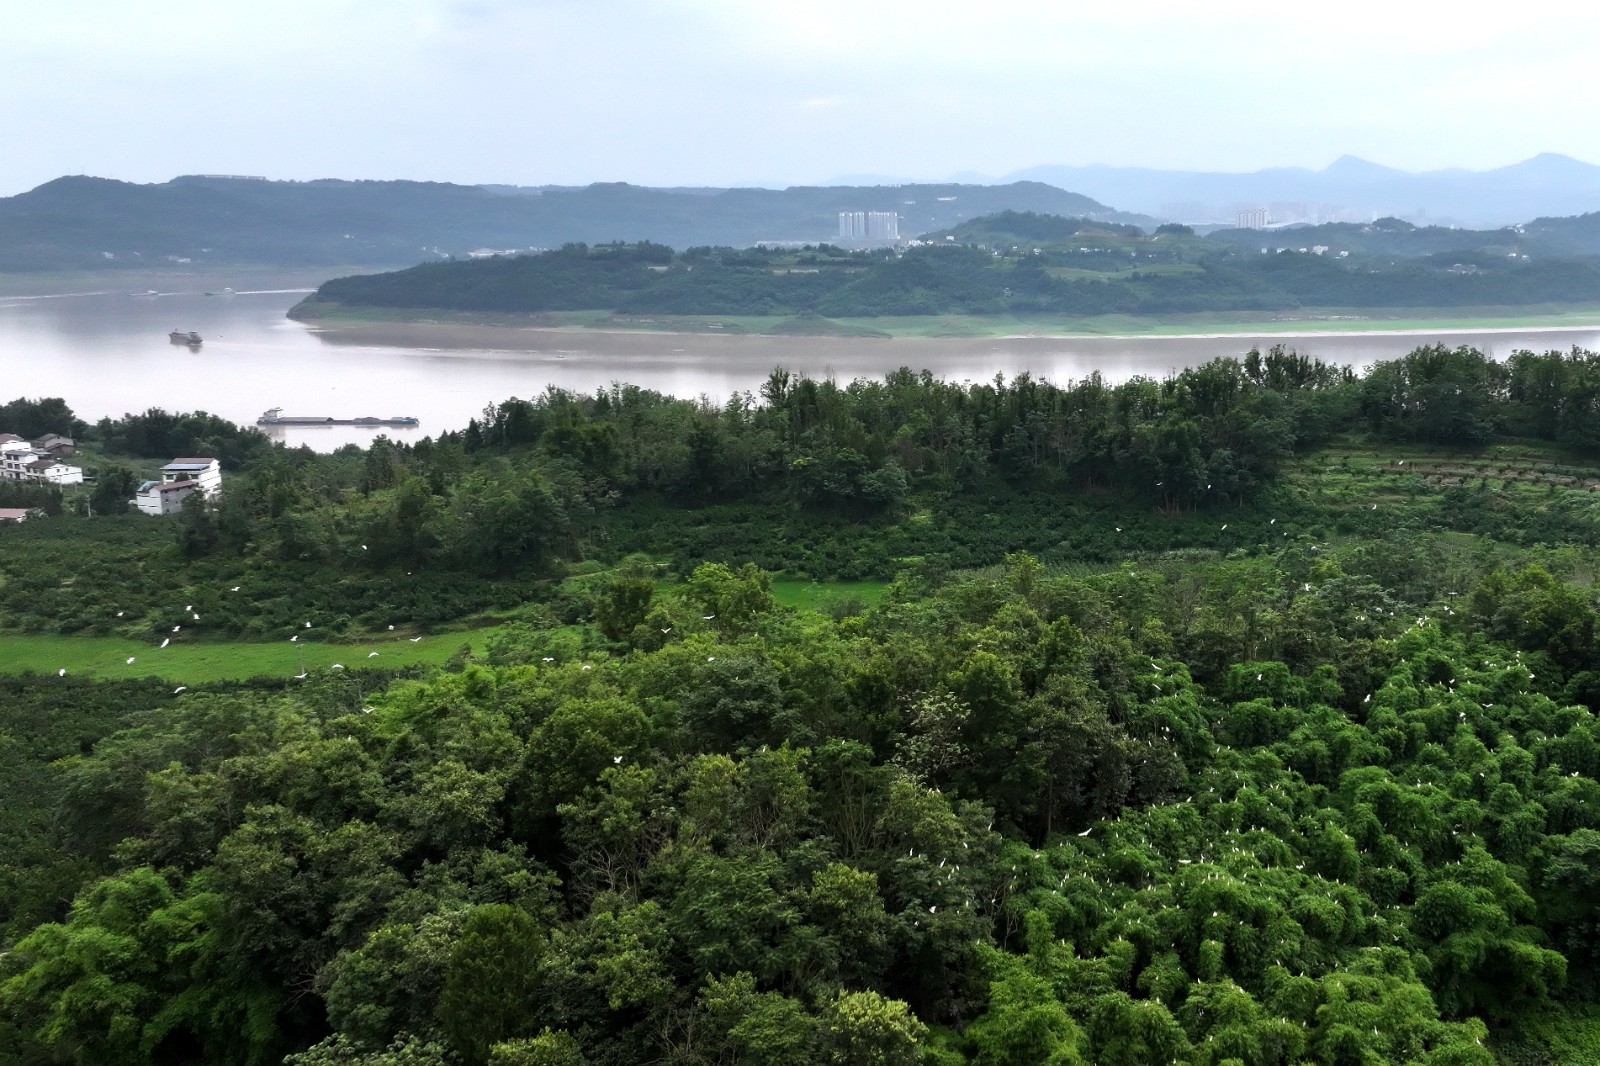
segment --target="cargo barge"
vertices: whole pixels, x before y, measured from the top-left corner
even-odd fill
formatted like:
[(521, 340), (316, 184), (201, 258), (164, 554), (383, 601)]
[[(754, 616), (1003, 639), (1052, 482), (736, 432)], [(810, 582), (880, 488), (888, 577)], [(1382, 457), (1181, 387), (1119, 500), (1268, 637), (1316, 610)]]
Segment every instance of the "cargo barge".
[(391, 426), (412, 427), (420, 425), (420, 419), (410, 416), (401, 416), (382, 418), (368, 416), (356, 418), (338, 418), (327, 416), (284, 415), (281, 408), (272, 408), (264, 412), (255, 422), (260, 426), (329, 426), (340, 425), (363, 426)]

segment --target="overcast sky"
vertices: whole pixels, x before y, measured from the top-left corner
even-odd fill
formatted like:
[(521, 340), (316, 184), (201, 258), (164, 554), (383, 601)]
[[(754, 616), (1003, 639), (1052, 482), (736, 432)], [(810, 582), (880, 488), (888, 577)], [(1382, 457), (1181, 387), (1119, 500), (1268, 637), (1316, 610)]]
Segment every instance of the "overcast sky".
[(809, 184), (852, 173), (939, 179), (963, 172), (996, 176), (1037, 164), (1109, 164), (1238, 171), (1278, 165), (1321, 167), (1345, 152), (1406, 169), (1498, 167), (1549, 150), (1600, 163), (1591, 68), (1600, 34), (1600, 8), (1537, 0), (1494, 6), (1492, 20), (1475, 6), (1399, 2), (1334, 4), (1035, 0), (392, 0), (53, 0), (9, 5), (0, 48), (0, 194), (11, 195), (67, 172), (150, 182), (194, 172), (535, 184), (621, 180), (652, 185)]

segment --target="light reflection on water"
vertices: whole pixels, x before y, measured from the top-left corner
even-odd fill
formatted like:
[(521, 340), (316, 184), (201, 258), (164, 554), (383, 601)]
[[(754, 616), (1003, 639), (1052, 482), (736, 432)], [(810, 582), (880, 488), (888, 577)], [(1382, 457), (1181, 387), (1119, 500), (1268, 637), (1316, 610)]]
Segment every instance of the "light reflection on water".
[[(87, 421), (158, 406), (173, 411), (202, 409), (245, 424), (272, 406), (293, 414), (351, 417), (411, 415), (422, 420), (419, 428), (275, 427), (276, 438), (322, 450), (369, 441), (376, 431), (407, 440), (462, 427), (488, 404), (511, 396), (532, 397), (551, 385), (584, 393), (623, 382), (683, 397), (706, 397), (719, 404), (734, 392), (755, 391), (775, 365), (816, 377), (878, 377), (902, 365), (954, 380), (1009, 379), (1025, 371), (1061, 384), (1097, 371), (1111, 383), (1139, 375), (1160, 376), (1216, 357), (1241, 354), (1254, 344), (1285, 343), (1326, 360), (1358, 366), (1403, 354), (1422, 343), (1471, 344), (1502, 357), (1518, 349), (1600, 348), (1600, 328), (1411, 334), (1380, 333), (1283, 336), (1092, 338), (931, 338), (867, 339), (535, 331), (511, 334), (464, 330), (450, 336), (391, 327), (360, 343), (320, 333), (283, 317), (305, 290), (261, 287), (226, 297), (193, 292), (134, 298), (125, 292), (0, 298), (0, 402), (17, 395), (62, 396)], [(173, 329), (198, 331), (206, 340), (197, 351), (167, 341)]]

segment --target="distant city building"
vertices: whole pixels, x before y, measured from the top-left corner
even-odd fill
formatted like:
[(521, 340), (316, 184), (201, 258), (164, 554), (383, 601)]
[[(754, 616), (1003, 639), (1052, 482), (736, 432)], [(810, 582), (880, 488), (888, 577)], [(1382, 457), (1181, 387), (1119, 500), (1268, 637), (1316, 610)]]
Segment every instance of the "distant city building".
[(896, 241), (900, 239), (898, 225), (899, 217), (897, 212), (855, 212), (839, 212), (839, 227), (838, 238), (843, 241)]
[(1265, 207), (1243, 209), (1236, 214), (1236, 227), (1240, 229), (1266, 229), (1272, 219), (1269, 210)]

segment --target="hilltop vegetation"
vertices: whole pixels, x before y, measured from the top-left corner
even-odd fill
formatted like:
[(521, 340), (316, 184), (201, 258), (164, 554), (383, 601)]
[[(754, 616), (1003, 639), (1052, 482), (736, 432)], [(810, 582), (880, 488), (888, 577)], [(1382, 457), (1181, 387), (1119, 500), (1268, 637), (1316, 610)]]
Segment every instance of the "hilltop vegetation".
[[(713, 405), (624, 388), (504, 401), (457, 434), (323, 455), (271, 447), (244, 460), (216, 510), (190, 509), (173, 521), (63, 517), (0, 530), (0, 620), (10, 629), (166, 638), (185, 603), (184, 642), (248, 635), (325, 642), (436, 628), (488, 609), (498, 630), (442, 667), (336, 671), (195, 685), (50, 676), (0, 677), (0, 1064), (396, 1066), (683, 1063), (1078, 1064), (1580, 1066), (1597, 1058), (1600, 625), (1591, 579), (1600, 563), (1600, 355), (1424, 348), (1360, 375), (1278, 348), (1157, 380), (952, 384), (907, 371), (843, 385), (773, 373), (760, 395)], [(891, 580), (878, 600), (797, 612), (773, 595), (776, 573)]]
[(1312, 234), (1234, 231), (1203, 238), (1182, 226), (1164, 226), (1149, 234), (1135, 226), (1008, 211), (976, 220), (903, 251), (849, 252), (825, 244), (796, 250), (693, 247), (678, 254), (660, 244), (571, 245), (541, 254), (415, 266), (402, 272), (331, 279), (291, 313), (308, 319), (367, 308), (536, 314), (601, 309), (624, 315), (869, 317), (955, 315), (1134, 315), (1231, 311), (1290, 312), (1311, 309), (1466, 308), (1600, 304), (1600, 257), (1522, 253), (1522, 238), (1512, 232), (1471, 235), (1448, 230), (1419, 236), (1403, 223)]

